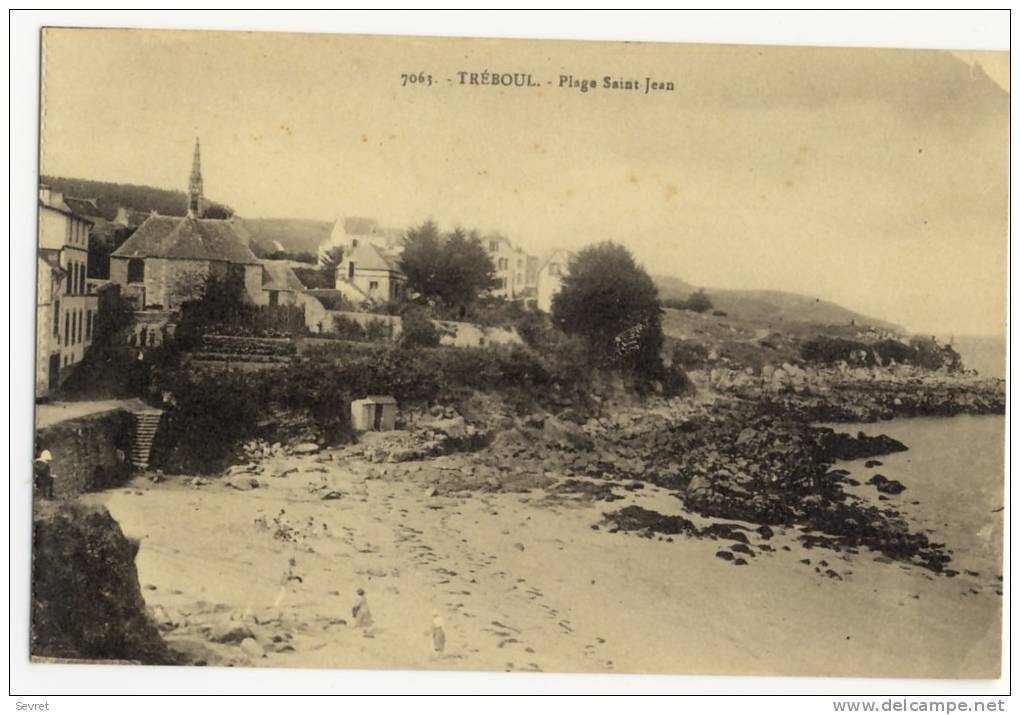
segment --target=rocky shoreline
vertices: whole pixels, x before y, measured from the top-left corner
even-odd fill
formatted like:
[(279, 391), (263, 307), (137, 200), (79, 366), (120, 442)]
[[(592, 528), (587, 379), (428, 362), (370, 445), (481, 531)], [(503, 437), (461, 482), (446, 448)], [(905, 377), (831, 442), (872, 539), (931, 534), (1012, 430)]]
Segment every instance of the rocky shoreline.
[[(849, 435), (814, 424), (821, 420), (875, 421), (899, 416), (1001, 413), (1004, 403), (1003, 382), (934, 374), (899, 376), (876, 368), (868, 381), (853, 373), (823, 384), (818, 373), (805, 372), (804, 381), (765, 392), (715, 375), (712, 385), (728, 389), (707, 399), (652, 400), (638, 406), (615, 408), (604, 402), (600, 416), (583, 419), (573, 411), (515, 416), (505, 405), (490, 400), (482, 410), (474, 403), (406, 415), (406, 429), (384, 434), (368, 434), (361, 443), (344, 449), (344, 458), (381, 464), (380, 479), (402, 472), (400, 465), (413, 462), (416, 476), (431, 484), (430, 495), (546, 489), (560, 493), (583, 493), (595, 500), (613, 502), (621, 489), (635, 490), (647, 482), (671, 491), (686, 511), (707, 518), (744, 522), (766, 534), (770, 528), (797, 529), (802, 545), (854, 553), (866, 548), (885, 558), (954, 576), (949, 549), (916, 530), (886, 497), (907, 488), (896, 481), (874, 482), (878, 503), (844, 490), (855, 483), (845, 472), (831, 468), (839, 460), (875, 458), (910, 448), (884, 435)], [(684, 518), (631, 509), (625, 512), (607, 512), (603, 528), (649, 535), (733, 538), (748, 526), (717, 524), (714, 532), (703, 532)]]

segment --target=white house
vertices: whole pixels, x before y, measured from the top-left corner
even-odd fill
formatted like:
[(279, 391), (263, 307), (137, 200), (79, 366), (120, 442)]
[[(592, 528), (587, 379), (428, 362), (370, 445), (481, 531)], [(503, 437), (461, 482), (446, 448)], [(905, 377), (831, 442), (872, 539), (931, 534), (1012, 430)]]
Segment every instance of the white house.
[(563, 278), (567, 274), (567, 270), (572, 253), (561, 249), (552, 252), (541, 262), (537, 274), (537, 308), (544, 312), (551, 312), (553, 298), (561, 290)]
[(37, 350), (36, 395), (41, 398), (56, 389), (81, 361), (91, 345), (98, 306), (98, 296), (89, 293), (88, 262), (91, 222), (73, 212), (64, 201), (62, 194), (42, 184), (39, 194), (37, 279), (38, 283), (37, 314)]

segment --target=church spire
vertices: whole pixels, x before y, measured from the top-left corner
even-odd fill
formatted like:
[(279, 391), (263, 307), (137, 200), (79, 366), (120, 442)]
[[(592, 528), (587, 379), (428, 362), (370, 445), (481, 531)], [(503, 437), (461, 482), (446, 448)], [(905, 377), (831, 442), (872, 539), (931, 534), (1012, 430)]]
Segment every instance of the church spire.
[(188, 216), (201, 219), (204, 209), (203, 184), (200, 163), (200, 150), (199, 139), (196, 137), (193, 159), (193, 163), (189, 180)]

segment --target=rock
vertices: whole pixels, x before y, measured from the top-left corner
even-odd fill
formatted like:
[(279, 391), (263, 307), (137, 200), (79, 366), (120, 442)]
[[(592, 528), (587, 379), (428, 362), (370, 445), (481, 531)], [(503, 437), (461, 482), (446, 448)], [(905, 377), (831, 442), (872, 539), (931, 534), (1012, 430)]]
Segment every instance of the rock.
[(870, 469), (875, 467), (882, 466), (882, 462), (878, 460), (871, 459), (866, 461), (864, 465), (865, 467)]
[(343, 493), (333, 490), (327, 492), (321, 496), (321, 500), (337, 500), (343, 498)]
[(905, 486), (897, 480), (891, 480), (880, 474), (875, 474), (867, 483), (874, 486), (882, 494), (898, 495), (907, 489)]
[(747, 555), (754, 556), (754, 554), (750, 547), (746, 544), (742, 543), (735, 543), (730, 546), (730, 550), (733, 552), (742, 553)]
[(549, 444), (566, 449), (586, 451), (593, 448), (593, 440), (576, 425), (554, 417), (550, 417), (545, 420), (542, 430), (543, 439)]
[(762, 525), (756, 530), (760, 537), (765, 540), (770, 540), (774, 535), (774, 531), (770, 527), (766, 525)]
[(524, 545), (518, 542), (512, 546), (516, 549), (523, 552), (525, 549)]
[(275, 478), (284, 478), (299, 471), (296, 467), (290, 467), (292, 468), (287, 468), (276, 471), (272, 476)]
[(265, 657), (265, 651), (261, 645), (252, 637), (248, 637), (240, 642), (240, 648), (245, 654), (253, 658), (261, 658)]
[(241, 622), (233, 621), (217, 622), (208, 627), (208, 632), (207, 636), (208, 640), (218, 643), (240, 643), (246, 639), (251, 639), (253, 634), (247, 625)]
[(437, 496), (438, 492), (438, 488), (434, 486), (431, 486), (426, 492), (426, 496), (430, 497), (434, 497)]
[(454, 439), (462, 439), (468, 436), (468, 427), (464, 418), (459, 416), (438, 420), (428, 423), (428, 427), (435, 431)]
[(735, 557), (731, 552), (722, 550), (715, 552), (715, 556), (720, 559), (727, 561), (733, 561)]
[(303, 442), (291, 447), (290, 451), (294, 454), (312, 454), (318, 452), (320, 449), (319, 445), (313, 442)]

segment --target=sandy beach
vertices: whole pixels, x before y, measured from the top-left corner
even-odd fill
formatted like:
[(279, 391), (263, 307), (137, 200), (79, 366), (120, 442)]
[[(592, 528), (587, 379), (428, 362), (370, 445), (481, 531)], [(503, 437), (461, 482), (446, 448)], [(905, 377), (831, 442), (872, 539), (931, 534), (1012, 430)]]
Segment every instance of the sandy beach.
[[(920, 567), (892, 562), (864, 549), (857, 555), (801, 546), (796, 529), (780, 529), (767, 541), (751, 530), (745, 566), (714, 557), (729, 541), (616, 533), (599, 526), (604, 513), (633, 503), (666, 514), (681, 514), (701, 527), (712, 522), (685, 511), (674, 494), (649, 484), (633, 491), (616, 482), (612, 505), (588, 495), (556, 493), (559, 474), (547, 489), (472, 491), (436, 494), (430, 483), (436, 469), (459, 469), (458, 454), (416, 463), (376, 464), (328, 449), (318, 454), (278, 456), (259, 466), (263, 475), (255, 489), (241, 479), (172, 477), (156, 484), (142, 475), (125, 488), (81, 497), (107, 506), (128, 537), (141, 541), (136, 563), (145, 599), (170, 644), (206, 664), (280, 667), (501, 670), (846, 676), (994, 678), (998, 676), (1001, 584), (992, 573), (937, 576)], [(355, 629), (351, 613), (357, 587), (364, 589), (375, 624), (368, 630)], [(447, 642), (443, 653), (433, 651), (432, 622), (437, 614), (442, 619)], [(290, 557), (295, 559), (294, 575), (277, 607)]]

